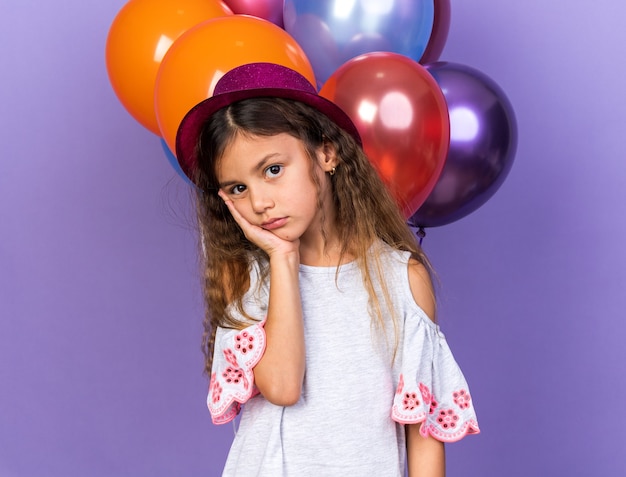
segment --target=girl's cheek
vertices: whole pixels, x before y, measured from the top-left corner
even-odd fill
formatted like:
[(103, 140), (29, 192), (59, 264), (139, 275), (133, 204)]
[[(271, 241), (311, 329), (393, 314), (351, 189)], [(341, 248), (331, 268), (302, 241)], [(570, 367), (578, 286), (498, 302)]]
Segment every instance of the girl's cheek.
[(250, 219), (250, 214), (249, 207), (246, 207), (245, 202), (244, 200), (238, 200), (236, 199), (232, 201), (234, 207), (241, 216), (248, 220)]

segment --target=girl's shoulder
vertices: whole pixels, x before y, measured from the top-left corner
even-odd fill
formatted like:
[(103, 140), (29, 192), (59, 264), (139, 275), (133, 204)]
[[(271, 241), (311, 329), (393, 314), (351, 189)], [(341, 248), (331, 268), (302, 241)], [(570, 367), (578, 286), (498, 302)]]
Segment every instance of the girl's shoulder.
[(381, 242), (377, 246), (375, 250), (379, 257), (382, 275), (386, 282), (403, 291), (407, 298), (412, 300), (433, 322), (436, 318), (436, 303), (433, 285), (429, 271), (426, 266), (413, 257), (411, 252), (397, 249), (385, 243)]
[[(230, 299), (227, 311), (229, 315), (234, 316), (239, 320), (245, 322), (250, 321), (241, 316), (241, 310), (253, 317), (257, 318), (263, 315), (267, 309), (267, 304), (269, 297), (269, 284), (267, 264), (262, 260), (258, 260), (252, 257), (248, 263), (249, 271), (247, 283), (242, 295), (236, 299)], [(229, 280), (226, 276), (224, 280)]]
[(408, 265), (408, 279), (411, 292), (413, 299), (420, 309), (429, 317), (431, 321), (436, 322), (436, 303), (434, 290), (430, 274), (426, 267), (415, 259), (410, 257)]

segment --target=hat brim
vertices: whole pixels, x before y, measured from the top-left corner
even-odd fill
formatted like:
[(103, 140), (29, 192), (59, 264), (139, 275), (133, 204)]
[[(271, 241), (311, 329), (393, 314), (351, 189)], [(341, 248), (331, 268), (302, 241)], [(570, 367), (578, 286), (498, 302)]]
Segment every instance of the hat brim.
[(350, 118), (344, 111), (331, 101), (318, 95), (300, 90), (281, 88), (257, 88), (233, 91), (215, 95), (199, 103), (186, 114), (179, 127), (176, 138), (176, 156), (183, 172), (193, 181), (197, 167), (196, 145), (204, 123), (217, 111), (235, 102), (252, 98), (273, 97), (296, 100), (308, 105), (324, 114), (353, 137), (362, 146), (360, 135), (356, 127)]

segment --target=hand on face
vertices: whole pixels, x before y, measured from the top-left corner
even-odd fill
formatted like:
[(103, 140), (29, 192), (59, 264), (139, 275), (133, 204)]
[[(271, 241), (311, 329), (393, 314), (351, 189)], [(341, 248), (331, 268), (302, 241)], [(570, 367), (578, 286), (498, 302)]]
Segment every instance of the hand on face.
[(217, 193), (224, 201), (231, 214), (242, 230), (246, 238), (263, 250), (271, 257), (275, 254), (287, 254), (299, 251), (299, 238), (292, 241), (282, 239), (272, 232), (253, 224), (248, 221), (241, 215), (232, 202), (222, 190)]

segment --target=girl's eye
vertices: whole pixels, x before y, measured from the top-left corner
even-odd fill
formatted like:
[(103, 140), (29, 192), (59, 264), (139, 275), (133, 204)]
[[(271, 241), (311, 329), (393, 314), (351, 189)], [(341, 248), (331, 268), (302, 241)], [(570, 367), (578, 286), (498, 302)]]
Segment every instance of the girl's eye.
[(230, 193), (233, 195), (238, 195), (243, 193), (246, 189), (246, 187), (245, 186), (240, 184), (241, 185), (236, 185), (231, 188)]
[(283, 166), (279, 165), (272, 165), (267, 168), (265, 172), (268, 177), (274, 177), (279, 176), (283, 169)]

